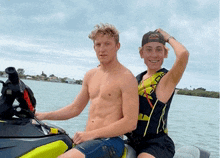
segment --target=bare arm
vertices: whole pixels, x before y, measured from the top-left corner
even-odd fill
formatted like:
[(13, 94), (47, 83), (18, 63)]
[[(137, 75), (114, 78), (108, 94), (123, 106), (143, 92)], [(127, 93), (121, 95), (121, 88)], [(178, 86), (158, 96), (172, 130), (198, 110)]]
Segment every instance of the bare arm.
[(82, 88), (79, 93), (75, 100), (70, 104), (58, 110), (50, 112), (38, 113), (35, 114), (38, 119), (41, 120), (66, 120), (74, 117), (79, 115), (83, 110), (87, 104), (89, 100), (89, 97), (87, 83), (89, 78), (89, 74), (86, 74), (84, 78), (83, 85), (82, 83)]
[(80, 132), (75, 134), (74, 139), (74, 143), (76, 143), (77, 144), (91, 139), (102, 138), (114, 137), (119, 136), (132, 131), (136, 129), (138, 118), (139, 106), (138, 91), (138, 87), (137, 82), (134, 76), (130, 74), (129, 75), (125, 75), (123, 83), (121, 84), (122, 96), (122, 111), (123, 115), (122, 118), (115, 122), (107, 126), (92, 131), (86, 132)]
[(164, 37), (164, 38), (166, 42), (168, 39), (169, 38), (169, 44), (171, 45), (174, 50), (176, 57), (176, 59), (170, 71), (163, 77), (158, 85), (157, 90), (156, 88), (156, 93), (159, 100), (165, 103), (168, 101), (174, 90), (176, 86), (179, 82), (185, 70), (188, 60), (189, 54), (186, 48), (179, 42), (173, 38), (170, 38), (170, 35), (161, 29), (156, 30), (161, 33)]

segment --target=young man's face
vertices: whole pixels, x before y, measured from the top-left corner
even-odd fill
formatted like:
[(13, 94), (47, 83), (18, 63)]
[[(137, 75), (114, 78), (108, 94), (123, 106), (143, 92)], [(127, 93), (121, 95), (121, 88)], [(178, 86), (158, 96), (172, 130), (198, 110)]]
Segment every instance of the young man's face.
[(94, 49), (96, 53), (97, 57), (101, 64), (102, 63), (108, 63), (117, 58), (117, 52), (120, 47), (120, 43), (116, 43), (114, 38), (107, 35), (98, 34), (95, 40), (94, 41)]
[(146, 65), (147, 65), (148, 69), (154, 70), (157, 71), (160, 69), (163, 63), (164, 59), (165, 58), (167, 57), (167, 53), (168, 53), (165, 49), (164, 45), (158, 42), (150, 42), (146, 44), (143, 47), (141, 53), (140, 51), (141, 58), (143, 58)]

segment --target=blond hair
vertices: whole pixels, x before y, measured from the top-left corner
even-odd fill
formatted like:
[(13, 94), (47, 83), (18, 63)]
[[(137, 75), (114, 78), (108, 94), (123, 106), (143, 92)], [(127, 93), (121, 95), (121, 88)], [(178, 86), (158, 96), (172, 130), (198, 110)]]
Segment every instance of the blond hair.
[(116, 27), (112, 25), (107, 23), (106, 24), (102, 24), (102, 22), (99, 26), (98, 23), (95, 27), (95, 29), (90, 33), (88, 37), (92, 40), (94, 41), (96, 38), (98, 34), (107, 35), (114, 38), (116, 43), (119, 43), (119, 31), (115, 28)]

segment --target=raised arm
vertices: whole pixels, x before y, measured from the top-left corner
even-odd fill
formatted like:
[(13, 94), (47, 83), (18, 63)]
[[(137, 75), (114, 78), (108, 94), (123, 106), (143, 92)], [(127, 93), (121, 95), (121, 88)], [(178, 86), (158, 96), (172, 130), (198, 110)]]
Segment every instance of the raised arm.
[(72, 103), (58, 110), (50, 112), (45, 112), (41, 113), (41, 112), (35, 114), (36, 117), (40, 120), (66, 120), (74, 117), (79, 115), (83, 110), (87, 104), (89, 100), (89, 96), (87, 83), (89, 78), (89, 71), (85, 76), (83, 82), (82, 87), (78, 95)]
[(171, 36), (166, 32), (161, 29), (157, 29), (157, 31), (161, 33), (164, 37), (165, 41), (166, 41), (171, 45), (174, 50), (176, 57), (176, 59), (172, 67), (168, 73), (163, 77), (158, 85), (156, 92), (157, 96), (159, 100), (165, 103), (168, 101), (174, 90), (176, 86), (179, 82), (185, 70), (188, 60), (189, 54), (186, 48), (179, 42), (174, 38)]

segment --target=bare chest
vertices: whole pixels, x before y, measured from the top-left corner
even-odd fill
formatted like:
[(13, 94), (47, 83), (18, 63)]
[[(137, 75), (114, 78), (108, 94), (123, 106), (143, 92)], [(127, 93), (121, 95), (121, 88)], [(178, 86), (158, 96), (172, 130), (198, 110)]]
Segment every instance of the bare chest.
[(120, 97), (121, 97), (121, 92), (119, 84), (119, 81), (113, 77), (106, 76), (102, 77), (94, 76), (91, 80), (91, 81), (88, 88), (90, 97), (90, 99), (101, 98), (106, 100), (111, 99), (116, 99)]

